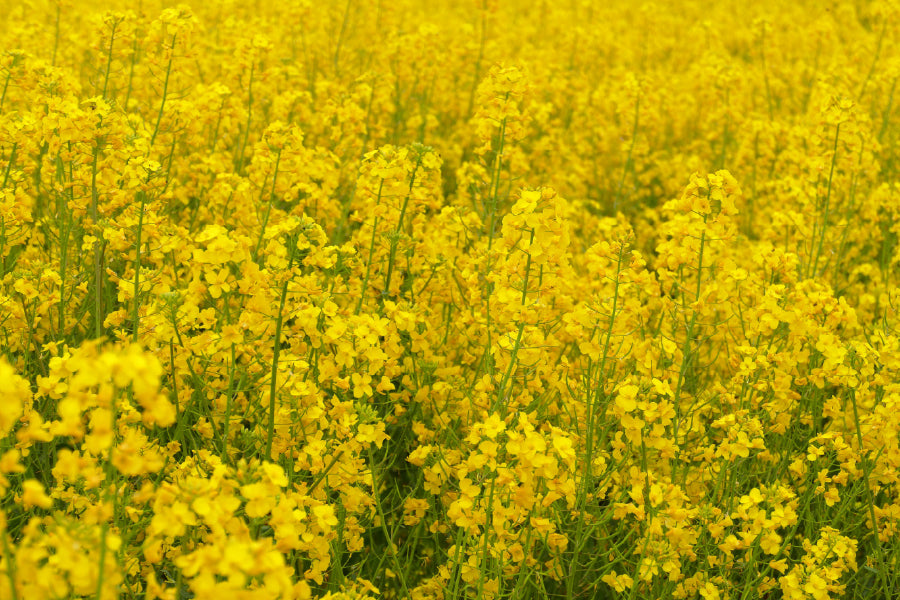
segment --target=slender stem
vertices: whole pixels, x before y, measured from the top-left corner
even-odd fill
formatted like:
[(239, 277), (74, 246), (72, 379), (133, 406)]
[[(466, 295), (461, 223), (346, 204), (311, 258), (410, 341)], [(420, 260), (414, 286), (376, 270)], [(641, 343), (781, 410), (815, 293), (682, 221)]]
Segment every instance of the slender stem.
[(91, 181), (91, 199), (90, 214), (97, 238), (93, 244), (94, 278), (94, 304), (95, 338), (102, 337), (105, 318), (103, 314), (102, 298), (104, 290), (102, 263), (102, 244), (100, 240), (101, 233), (99, 226), (99, 191), (97, 185), (98, 163), (100, 151), (99, 140), (94, 149), (93, 155)]
[(339, 76), (339, 59), (342, 45), (347, 27), (352, 0), (347, 0), (338, 37), (336, 44), (333, 60), (335, 76)]
[(115, 38), (115, 32), (119, 22), (114, 22), (110, 34), (110, 40), (108, 50), (108, 55), (103, 87), (102, 92), (102, 97), (105, 99), (107, 95), (108, 84), (110, 76), (113, 53), (113, 46)]
[(384, 285), (383, 294), (388, 296), (390, 289), (390, 285), (394, 268), (396, 251), (399, 241), (399, 236), (403, 226), (403, 222), (410, 198), (412, 194), (415, 183), (417, 172), (421, 164), (422, 156), (420, 155), (411, 174), (408, 191), (402, 205), (398, 221), (391, 244), (389, 256), (388, 267)]
[(840, 124), (837, 124), (833, 148), (831, 165), (830, 169), (822, 224), (819, 239), (818, 246), (816, 250), (815, 258), (810, 275), (815, 278), (817, 272), (817, 268), (824, 242), (825, 234), (827, 229), (830, 206), (830, 199), (832, 191), (832, 185), (835, 168), (840, 128)]
[(138, 44), (137, 37), (135, 37), (132, 47), (131, 59), (129, 73), (128, 85), (126, 93), (125, 101), (123, 105), (124, 110), (127, 111), (133, 89), (134, 72), (137, 61), (138, 49)]
[(7, 561), (7, 575), (10, 586), (11, 598), (14, 600), (18, 600), (18, 594), (16, 584), (16, 576), (15, 557), (10, 546), (8, 537), (8, 531), (4, 522), (2, 534), (2, 540), (4, 551)]
[(475, 69), (472, 87), (470, 93), (466, 115), (466, 119), (470, 118), (473, 112), (475, 95), (481, 75), (481, 66), (484, 55), (486, 40), (487, 16), (487, 0), (485, 0), (481, 9), (481, 17), (480, 38), (478, 55), (475, 64)]
[(888, 98), (887, 106), (883, 114), (881, 126), (878, 135), (878, 140), (880, 144), (883, 139), (884, 135), (888, 129), (893, 103), (894, 94), (896, 89), (898, 79), (896, 76), (892, 82)]
[(252, 111), (254, 99), (253, 94), (253, 83), (255, 64), (251, 64), (248, 85), (248, 97), (247, 120), (245, 124), (245, 130), (243, 139), (240, 145), (240, 150), (238, 158), (235, 165), (235, 173), (241, 174), (243, 167), (244, 156), (249, 137), (252, 119)]
[[(615, 285), (600, 365), (598, 367), (598, 372), (595, 395), (588, 390), (587, 415), (587, 422), (585, 436), (584, 473), (582, 483), (578, 491), (576, 499), (576, 510), (582, 510), (585, 504), (588, 491), (593, 485), (594, 424), (597, 414), (597, 406), (603, 394), (607, 361), (619, 303), (620, 276), (624, 259), (625, 251), (624, 245), (620, 245), (617, 255)], [(579, 554), (583, 546), (583, 531), (586, 524), (584, 519), (578, 519), (577, 530), (575, 537), (575, 545), (567, 579), (567, 598), (574, 598), (574, 588), (577, 571)], [(601, 441), (600, 447), (605, 443)], [(590, 380), (590, 372), (587, 379)]]
[(880, 57), (882, 46), (887, 24), (886, 18), (883, 22), (880, 34), (877, 43), (876, 51), (866, 77), (863, 83), (857, 100), (861, 100), (866, 90), (868, 84), (874, 72), (877, 63)]
[(4, 189), (8, 184), (10, 173), (15, 162), (16, 158), (16, 154), (18, 147), (18, 143), (16, 140), (13, 144), (8, 161), (7, 167), (5, 171), (3, 183)]
[(57, 8), (55, 20), (55, 34), (53, 51), (52, 58), (52, 65), (56, 66), (59, 43), (60, 33), (61, 2), (57, 2)]
[(7, 72), (7, 76), (4, 83), (2, 94), (0, 94), (0, 110), (2, 110), (5, 103), (5, 100), (7, 93), (8, 88), (12, 73), (12, 65)]
[(491, 212), (488, 233), (488, 250), (490, 251), (492, 247), (497, 209), (497, 205), (499, 190), (500, 176), (502, 168), (502, 159), (505, 142), (506, 122), (506, 118), (504, 118), (501, 123), (499, 138), (498, 149), (494, 160), (494, 164), (491, 175), (492, 176), (489, 203), (489, 208)]
[[(888, 594), (889, 587), (887, 579), (887, 571), (885, 567), (884, 555), (879, 533), (878, 524), (874, 509), (874, 500), (872, 490), (869, 479), (869, 473), (865, 464), (862, 465), (863, 479), (866, 490), (866, 499), (869, 516), (872, 522), (872, 532), (875, 540), (877, 553), (880, 564), (879, 572), (882, 582), (884, 594)], [(856, 398), (855, 390), (850, 389), (850, 397), (852, 406), (858, 446), (861, 459), (865, 457), (864, 444), (861, 431), (861, 427)]]
[(774, 121), (774, 113), (773, 102), (770, 85), (764, 46), (765, 42), (766, 26), (763, 22), (762, 29), (762, 33), (760, 39), (760, 53), (763, 70), (765, 88), (768, 112), (770, 121)]
[(66, 300), (65, 296), (66, 280), (68, 268), (69, 240), (71, 233), (71, 222), (65, 202), (65, 194), (60, 194), (60, 200), (61, 208), (59, 216), (61, 232), (59, 237), (60, 243), (60, 259), (59, 270), (60, 282), (59, 287), (60, 291), (59, 306), (59, 337), (62, 338), (65, 334), (65, 328), (66, 324), (65, 313)]
[(274, 434), (275, 415), (277, 388), (278, 365), (280, 353), (281, 340), (280, 340), (283, 322), (283, 313), (287, 298), (288, 288), (291, 278), (290, 274), (293, 267), (296, 249), (296, 243), (291, 243), (291, 247), (286, 279), (282, 285), (278, 313), (276, 319), (276, 326), (273, 344), (273, 354), (270, 384), (269, 410), (267, 428), (267, 438), (265, 452), (265, 458), (271, 460), (271, 451)]
[(617, 189), (613, 204), (613, 214), (617, 213), (622, 192), (629, 169), (632, 168), (633, 153), (636, 143), (636, 138), (639, 126), (640, 95), (636, 98), (635, 112), (633, 121), (632, 136), (631, 142), (622, 173)]
[(230, 360), (228, 380), (228, 385), (226, 397), (226, 406), (223, 430), (223, 439), (221, 460), (226, 464), (230, 462), (228, 457), (229, 429), (233, 404), (234, 388), (235, 362), (235, 345), (232, 341), (230, 349)]
[(411, 598), (405, 578), (405, 571), (400, 565), (393, 542), (393, 537), (389, 533), (386, 526), (387, 518), (385, 514), (381, 503), (379, 490), (380, 482), (376, 476), (376, 465), (371, 447), (370, 445), (368, 452), (371, 469), (373, 495), (380, 520), (381, 529), (386, 540), (388, 551), (393, 561), (396, 570), (396, 574), (400, 581), (403, 591), (402, 597), (407, 598)]
[[(113, 433), (113, 439), (108, 450), (106, 459), (104, 488), (106, 492), (102, 501), (108, 500), (110, 485), (112, 479), (113, 511), (115, 516), (118, 497), (116, 470), (112, 461), (112, 456), (115, 444), (117, 413), (116, 397), (114, 395), (110, 402), (110, 409), (111, 429)], [(103, 594), (104, 573), (107, 554), (107, 540), (110, 524), (105, 518), (101, 527), (98, 569), (97, 590), (96, 595), (97, 600), (102, 600)]]
[(157, 116), (155, 127), (150, 142), (151, 149), (158, 134), (164, 111), (174, 58), (174, 50), (177, 36), (173, 34), (170, 49), (171, 54), (170, 54), (165, 77), (160, 106)]
[(140, 316), (139, 312), (140, 304), (140, 281), (142, 234), (145, 209), (147, 199), (146, 192), (139, 192), (140, 202), (138, 223), (136, 233), (136, 251), (134, 280), (133, 289), (133, 305), (132, 320), (134, 325), (133, 332), (133, 339), (134, 343), (138, 343), (139, 339), (139, 332)]
[[(380, 218), (376, 216), (374, 221), (372, 234), (370, 243), (368, 259), (366, 263), (366, 273), (362, 285), (357, 305), (354, 314), (358, 315), (362, 308), (367, 290), (368, 284), (370, 277), (376, 237), (378, 225)], [(383, 189), (384, 179), (381, 179), (376, 204), (379, 205)]]
[[(253, 261), (257, 260), (259, 251), (263, 240), (265, 231), (271, 214), (272, 205), (275, 195), (275, 189), (280, 167), (281, 150), (279, 150), (277, 154), (272, 184), (270, 191), (269, 201), (266, 208), (260, 233), (258, 237), (256, 245), (253, 252)], [(264, 192), (264, 188), (260, 195), (261, 199)]]
[[(682, 359), (673, 400), (676, 415), (673, 421), (673, 440), (677, 448), (676, 455), (672, 463), (672, 478), (674, 482), (677, 467), (677, 463), (681, 453), (678, 436), (681, 416), (681, 393), (691, 360), (691, 345), (697, 318), (697, 311), (693, 310), (686, 332), (685, 341), (682, 350)], [(704, 230), (701, 236), (698, 260), (697, 288), (695, 294), (695, 301), (699, 302), (702, 290), (703, 276), (703, 263), (705, 244), (705, 224), (708, 217), (704, 216)]]
[(487, 572), (488, 558), (490, 557), (489, 550), (490, 531), (493, 518), (493, 510), (492, 510), (496, 485), (496, 477), (491, 480), (490, 490), (487, 501), (487, 506), (485, 512), (485, 519), (481, 559), (480, 570), (477, 588), (476, 598), (483, 598), (484, 585)]

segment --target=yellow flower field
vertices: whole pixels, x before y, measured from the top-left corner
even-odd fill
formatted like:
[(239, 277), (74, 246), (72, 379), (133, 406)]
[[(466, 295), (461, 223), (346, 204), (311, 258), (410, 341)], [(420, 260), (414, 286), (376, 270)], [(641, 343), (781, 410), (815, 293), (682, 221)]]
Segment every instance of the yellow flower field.
[(5, 0), (0, 39), (0, 600), (517, 599), (888, 600), (900, 591), (900, 3), (863, 0), (734, 2), (322, 0), (211, 0), (178, 6), (157, 0)]

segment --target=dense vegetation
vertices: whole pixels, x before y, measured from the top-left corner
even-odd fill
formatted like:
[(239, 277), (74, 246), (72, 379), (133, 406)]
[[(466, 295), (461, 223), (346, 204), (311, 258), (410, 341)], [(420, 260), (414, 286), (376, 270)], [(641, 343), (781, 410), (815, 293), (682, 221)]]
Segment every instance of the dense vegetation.
[(886, 599), (900, 595), (900, 410), (898, 117), (894, 95), (900, 72), (900, 7), (891, 2), (573, 2), (376, 0), (253, 2), (214, 0), (176, 8), (154, 0), (4, 2), (0, 34), (0, 555), (0, 600), (135, 599), (469, 598)]

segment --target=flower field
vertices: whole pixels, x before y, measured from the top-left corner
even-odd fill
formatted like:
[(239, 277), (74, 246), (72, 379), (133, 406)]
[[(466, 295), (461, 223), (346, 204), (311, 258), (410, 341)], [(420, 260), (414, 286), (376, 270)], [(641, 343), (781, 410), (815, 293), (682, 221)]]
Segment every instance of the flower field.
[(900, 595), (900, 3), (864, 1), (733, 2), (322, 0), (212, 0), (179, 6), (157, 0), (5, 0), (0, 38), (0, 600), (609, 599), (761, 600), (892, 599)]

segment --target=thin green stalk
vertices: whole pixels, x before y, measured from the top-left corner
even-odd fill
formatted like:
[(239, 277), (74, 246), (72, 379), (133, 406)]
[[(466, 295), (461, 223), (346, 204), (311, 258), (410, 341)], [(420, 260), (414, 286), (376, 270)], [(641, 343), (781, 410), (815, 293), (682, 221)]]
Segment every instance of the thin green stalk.
[(880, 144), (881, 143), (889, 125), (890, 119), (898, 78), (896, 76), (892, 82), (890, 92), (889, 91), (887, 106), (882, 117), (882, 123), (877, 138)]
[(108, 55), (103, 87), (102, 92), (102, 97), (105, 99), (107, 95), (108, 84), (110, 76), (113, 53), (113, 46), (115, 38), (115, 34), (118, 23), (116, 20), (113, 25), (110, 34), (110, 40), (108, 48)]
[(760, 53), (763, 71), (765, 89), (769, 119), (770, 122), (774, 121), (774, 113), (773, 102), (765, 54), (765, 48), (766, 24), (762, 23), (762, 33), (760, 39)]
[(476, 370), (475, 376), (482, 372), (493, 375), (494, 366), (490, 352), (492, 345), (492, 330), (491, 297), (494, 285), (489, 282), (487, 277), (492, 268), (491, 255), (497, 212), (497, 208), (503, 152), (505, 144), (506, 118), (501, 121), (497, 152), (492, 165), (490, 195), (488, 199), (488, 209), (491, 213), (487, 232), (488, 240), (486, 257), (481, 277), (484, 284), (482, 291), (485, 304), (485, 310), (486, 324), (485, 329), (487, 337), (483, 358)]
[(639, 126), (639, 119), (640, 97), (639, 95), (636, 100), (632, 131), (631, 142), (629, 149), (617, 189), (613, 204), (613, 213), (616, 214), (618, 210), (618, 206), (621, 199), (622, 192), (628, 172), (632, 167), (633, 153), (636, 143), (636, 138)]
[(461, 565), (460, 561), (462, 544), (465, 532), (463, 528), (459, 528), (457, 534), (454, 545), (455, 551), (453, 562), (455, 575), (453, 583), (452, 591), (448, 598), (454, 599), (458, 598), (459, 583), (461, 576)]
[(133, 42), (132, 49), (128, 83), (125, 100), (123, 106), (126, 112), (128, 110), (128, 106), (133, 88), (133, 83), (135, 66), (137, 62), (138, 48), (138, 42), (136, 36)]
[(815, 255), (815, 259), (811, 271), (808, 275), (814, 277), (817, 275), (817, 267), (822, 250), (826, 231), (827, 230), (833, 179), (835, 168), (840, 129), (840, 123), (836, 127), (835, 137), (833, 147), (832, 158), (829, 175), (823, 216), (823, 220), (819, 236), (819, 240)]
[(372, 450), (370, 445), (368, 449), (369, 460), (371, 467), (371, 472), (374, 498), (377, 512), (380, 518), (380, 523), (383, 534), (385, 537), (389, 553), (393, 561), (396, 571), (397, 576), (400, 580), (403, 593), (402, 597), (409, 598), (410, 594), (405, 578), (404, 571), (399, 562), (394, 545), (392, 536), (389, 533), (386, 526), (387, 518), (382, 506), (379, 491), (380, 482), (376, 475), (376, 464)]
[(352, 0), (347, 0), (335, 49), (333, 61), (335, 76), (339, 76), (339, 58), (348, 22)]
[(52, 63), (51, 63), (54, 67), (56, 66), (60, 35), (60, 27), (61, 9), (62, 3), (57, 1), (56, 6), (55, 27), (54, 48), (53, 46)]
[(71, 222), (64, 199), (66, 195), (62, 194), (60, 204), (61, 204), (60, 217), (61, 227), (60, 238), (60, 260), (59, 269), (60, 283), (59, 285), (60, 291), (58, 323), (60, 340), (65, 334), (65, 325), (66, 327), (65, 310), (66, 304), (65, 299), (66, 277), (68, 269), (69, 239), (71, 231)]
[[(606, 365), (619, 302), (619, 279), (624, 258), (624, 247), (620, 246), (617, 258), (615, 281), (615, 287), (609, 321), (606, 333), (601, 361), (598, 367), (598, 377), (595, 395), (588, 389), (587, 420), (585, 436), (585, 453), (582, 484), (577, 492), (576, 505), (576, 510), (582, 510), (585, 505), (588, 491), (593, 485), (594, 422), (596, 415), (597, 405), (603, 393)], [(569, 571), (566, 583), (566, 590), (567, 598), (574, 598), (574, 588), (580, 551), (583, 546), (585, 519), (578, 519), (573, 554), (569, 566)]]
[[(354, 314), (359, 315), (363, 305), (371, 273), (372, 263), (374, 252), (374, 247), (377, 233), (377, 229), (380, 218), (376, 216), (374, 221), (372, 234), (370, 242), (368, 258), (366, 265), (366, 271), (361, 288), (360, 294)], [(376, 202), (376, 206), (380, 204), (381, 197), (384, 183), (384, 179), (381, 179)]]
[[(681, 393), (687, 373), (687, 369), (691, 359), (691, 345), (698, 312), (694, 310), (687, 328), (685, 341), (682, 350), (682, 359), (673, 400), (674, 407), (676, 415), (673, 421), (673, 439), (678, 449), (672, 463), (672, 479), (675, 480), (675, 475), (680, 454), (680, 446), (678, 440), (679, 428), (681, 417)], [(695, 294), (695, 301), (699, 301), (701, 296), (703, 279), (703, 264), (705, 245), (705, 228), (701, 235), (698, 262), (697, 288)], [(704, 216), (704, 226), (708, 217)]]
[[(884, 552), (879, 534), (878, 525), (874, 509), (874, 500), (872, 490), (869, 479), (869, 471), (863, 463), (862, 473), (866, 491), (866, 500), (869, 517), (872, 523), (872, 534), (875, 540), (877, 556), (880, 564), (879, 573), (886, 598), (890, 588), (888, 584), (887, 573), (884, 556)], [(850, 394), (857, 440), (861, 460), (865, 458), (864, 444), (861, 431), (861, 426), (857, 404), (855, 390), (851, 389)]]
[(525, 324), (524, 322), (520, 322), (517, 329), (517, 336), (511, 351), (510, 362), (498, 387), (497, 394), (497, 402), (503, 409), (501, 415), (504, 419), (509, 405), (505, 400), (504, 395), (505, 388), (509, 381), (515, 368), (517, 361), (517, 355), (521, 345)]
[(15, 162), (18, 145), (18, 141), (13, 143), (8, 161), (7, 167), (5, 171), (3, 185), (5, 189), (8, 183), (11, 170)]
[(229, 434), (229, 429), (233, 404), (234, 388), (235, 362), (236, 354), (235, 349), (235, 345), (232, 341), (230, 348), (230, 359), (226, 400), (226, 406), (223, 429), (223, 436), (221, 460), (226, 464), (230, 463), (228, 452)]
[(877, 41), (876, 51), (866, 77), (863, 83), (858, 96), (857, 101), (861, 100), (864, 95), (868, 84), (873, 74), (881, 53), (883, 40), (885, 35), (887, 20), (885, 19), (882, 24), (882, 28)]
[(144, 217), (147, 198), (146, 193), (142, 191), (138, 194), (140, 198), (140, 202), (138, 222), (136, 233), (136, 251), (134, 280), (133, 287), (133, 296), (132, 319), (134, 326), (132, 334), (134, 343), (139, 343), (140, 305), (140, 284), (141, 254), (143, 226)]
[[(119, 496), (117, 488), (116, 475), (116, 470), (112, 461), (112, 456), (115, 445), (115, 441), (117, 414), (116, 396), (114, 395), (110, 403), (110, 410), (111, 428), (114, 437), (108, 450), (105, 465), (105, 475), (104, 488), (105, 492), (103, 501), (108, 500), (111, 479), (113, 490), (113, 515), (115, 515)], [(107, 554), (107, 540), (109, 529), (109, 523), (105, 518), (101, 526), (100, 547), (99, 552), (97, 589), (96, 596), (97, 600), (101, 600), (103, 588), (105, 565)]]
[(291, 243), (291, 247), (287, 272), (287, 276), (282, 286), (278, 311), (276, 319), (276, 326), (273, 344), (273, 355), (271, 371), (269, 406), (267, 429), (267, 437), (264, 458), (271, 460), (271, 451), (274, 435), (278, 366), (281, 342), (281, 334), (283, 323), (283, 312), (285, 307), (289, 284), (291, 280), (291, 272), (294, 262), (296, 250), (296, 243)]
[[(280, 161), (282, 150), (279, 149), (277, 154), (270, 194), (269, 201), (266, 208), (260, 233), (258, 237), (257, 242), (252, 255), (254, 262), (257, 261), (258, 255), (264, 236), (267, 225), (271, 214), (272, 204), (275, 198), (275, 189), (280, 167)], [(263, 186), (260, 193), (260, 200), (261, 200), (265, 189)]]
[(397, 247), (399, 243), (399, 237), (402, 230), (405, 215), (414, 186), (418, 169), (421, 165), (422, 158), (421, 153), (410, 176), (409, 188), (402, 205), (397, 225), (394, 232), (391, 242), (388, 264), (388, 268), (386, 273), (383, 291), (385, 295), (389, 294), (391, 280), (394, 269), (396, 253)]
[(7, 71), (7, 76), (5, 80), (2, 92), (0, 95), (0, 111), (2, 111), (9, 85), (12, 73), (12, 67)]
[(325, 467), (319, 475), (319, 476), (307, 490), (307, 495), (311, 495), (325, 479), (332, 468), (333, 468), (343, 455), (343, 451), (339, 451)]
[(235, 163), (235, 173), (241, 174), (243, 167), (244, 156), (249, 137), (252, 120), (252, 111), (254, 99), (252, 86), (254, 76), (255, 64), (251, 64), (248, 83), (248, 96), (247, 119), (245, 126), (245, 130), (242, 142), (240, 144), (240, 151), (237, 159)]
[(96, 339), (102, 337), (105, 318), (103, 314), (102, 298), (104, 290), (102, 263), (102, 244), (99, 238), (102, 234), (99, 229), (99, 191), (97, 185), (98, 163), (100, 148), (99, 142), (94, 148), (92, 165), (91, 184), (91, 197), (90, 214), (97, 238), (94, 242), (93, 247), (94, 287), (94, 322), (95, 328), (94, 333)]
[(483, 60), (486, 42), (487, 14), (487, 0), (484, 0), (481, 11), (481, 22), (479, 48), (478, 55), (475, 62), (475, 69), (472, 87), (471, 87), (467, 110), (466, 111), (466, 121), (470, 118), (473, 112), (476, 92), (481, 76), (481, 65)]
[(4, 551), (7, 561), (8, 570), (7, 574), (10, 586), (11, 598), (15, 600), (19, 598), (15, 581), (16, 581), (16, 575), (15, 558), (9, 543), (8, 537), (8, 531), (4, 523), (2, 534), (2, 540)]
[(158, 134), (164, 111), (174, 58), (174, 52), (177, 36), (173, 34), (169, 52), (171, 52), (167, 66), (162, 93), (161, 103), (158, 112), (155, 127), (150, 142), (151, 149)]
[(491, 175), (491, 185), (489, 201), (490, 217), (488, 233), (488, 251), (490, 251), (493, 243), (500, 178), (502, 167), (502, 159), (505, 142), (506, 118), (501, 121), (498, 149), (494, 159), (494, 163)]
[(487, 571), (487, 567), (489, 556), (489, 542), (491, 525), (493, 512), (492, 513), (493, 501), (496, 484), (496, 478), (492, 478), (491, 483), (486, 510), (485, 523), (483, 534), (483, 539), (481, 565), (478, 582), (476, 598), (483, 598), (484, 582)]

